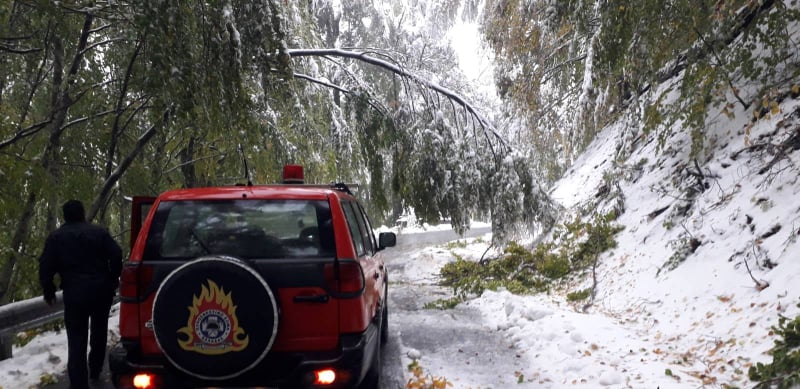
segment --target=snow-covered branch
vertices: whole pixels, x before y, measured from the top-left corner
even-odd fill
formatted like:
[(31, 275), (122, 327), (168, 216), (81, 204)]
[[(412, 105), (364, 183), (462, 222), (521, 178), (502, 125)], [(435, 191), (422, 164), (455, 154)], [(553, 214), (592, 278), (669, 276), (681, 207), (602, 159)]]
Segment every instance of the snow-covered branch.
[(341, 86), (332, 83), (326, 80), (321, 79), (312, 77), (304, 74), (298, 73), (294, 73), (294, 77), (297, 78), (302, 79), (318, 84), (337, 90), (341, 92), (349, 94), (353, 92)]
[(470, 104), (460, 95), (431, 81), (423, 79), (416, 75), (407, 71), (401, 67), (388, 61), (370, 56), (363, 52), (338, 49), (290, 49), (286, 52), (292, 57), (315, 56), (334, 56), (355, 59), (386, 69), (405, 78), (410, 79), (418, 83), (443, 95), (461, 106), (477, 119), (480, 124), (485, 130), (489, 132), (502, 144), (508, 148), (508, 145), (503, 137), (497, 132), (492, 124), (476, 109)]

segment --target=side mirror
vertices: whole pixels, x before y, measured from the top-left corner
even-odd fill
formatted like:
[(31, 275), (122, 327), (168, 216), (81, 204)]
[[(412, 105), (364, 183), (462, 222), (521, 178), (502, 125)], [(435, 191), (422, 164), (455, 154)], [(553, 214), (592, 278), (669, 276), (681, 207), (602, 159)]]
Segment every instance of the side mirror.
[(379, 234), (379, 250), (382, 250), (388, 247), (394, 247), (396, 244), (396, 234), (392, 232), (383, 232)]

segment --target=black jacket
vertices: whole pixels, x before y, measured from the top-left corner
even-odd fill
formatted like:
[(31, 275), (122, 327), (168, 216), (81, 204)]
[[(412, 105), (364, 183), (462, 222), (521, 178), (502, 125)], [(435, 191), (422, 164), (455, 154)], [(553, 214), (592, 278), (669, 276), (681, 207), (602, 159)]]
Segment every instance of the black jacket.
[(53, 279), (57, 272), (61, 278), (61, 288), (68, 292), (72, 288), (81, 289), (90, 288), (98, 293), (105, 291), (112, 291), (117, 287), (122, 265), (122, 252), (120, 247), (105, 228), (86, 222), (67, 223), (51, 233), (47, 238), (43, 252), (39, 260), (39, 276), (45, 297), (48, 301), (54, 298), (56, 289)]

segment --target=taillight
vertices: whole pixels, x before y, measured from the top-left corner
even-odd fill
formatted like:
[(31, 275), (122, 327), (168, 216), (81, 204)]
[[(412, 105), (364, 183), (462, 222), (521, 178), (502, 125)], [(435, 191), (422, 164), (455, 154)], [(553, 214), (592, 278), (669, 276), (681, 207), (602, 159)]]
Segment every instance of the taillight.
[(137, 389), (150, 389), (154, 388), (154, 381), (153, 376), (149, 374), (144, 373), (142, 374), (138, 374), (134, 376), (133, 381), (133, 386)]
[(361, 293), (364, 288), (365, 284), (363, 272), (359, 263), (350, 261), (338, 261), (338, 262), (326, 264), (324, 269), (325, 279), (328, 287), (332, 292), (342, 294)]
[(348, 370), (336, 370), (329, 368), (317, 369), (319, 370), (309, 371), (305, 376), (303, 382), (303, 387), (309, 387), (322, 388), (331, 386), (340, 387), (344, 383), (348, 382), (351, 379), (352, 375)]
[(314, 385), (328, 385), (333, 384), (336, 380), (336, 372), (332, 369), (321, 369), (323, 370), (318, 370), (314, 372), (315, 378)]
[(119, 375), (115, 380), (115, 386), (117, 387), (139, 389), (167, 389), (162, 377), (160, 375), (147, 372), (133, 372)]
[(131, 376), (124, 376), (121, 382), (124, 383), (123, 387), (128, 387), (132, 383), (134, 389), (169, 389), (163, 379), (161, 375), (148, 372), (139, 372)]
[(122, 270), (120, 280), (120, 297), (124, 299), (136, 299), (142, 296), (143, 292), (152, 281), (153, 277), (153, 270), (151, 266), (142, 265), (142, 262), (130, 262), (125, 265)]

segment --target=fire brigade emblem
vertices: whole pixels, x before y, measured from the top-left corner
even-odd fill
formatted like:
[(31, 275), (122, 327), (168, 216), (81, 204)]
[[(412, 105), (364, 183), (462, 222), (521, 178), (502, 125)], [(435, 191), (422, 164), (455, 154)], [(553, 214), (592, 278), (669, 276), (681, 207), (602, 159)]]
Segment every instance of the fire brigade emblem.
[(189, 311), (189, 316), (185, 327), (180, 328), (177, 332), (188, 337), (184, 340), (178, 339), (179, 346), (184, 350), (207, 355), (217, 355), (244, 350), (249, 342), (249, 337), (239, 325), (236, 313), (237, 306), (233, 304), (233, 300), (230, 292), (227, 293), (213, 281), (208, 278), (207, 285), (202, 285), (200, 295), (193, 295), (193, 304), (187, 307)]

